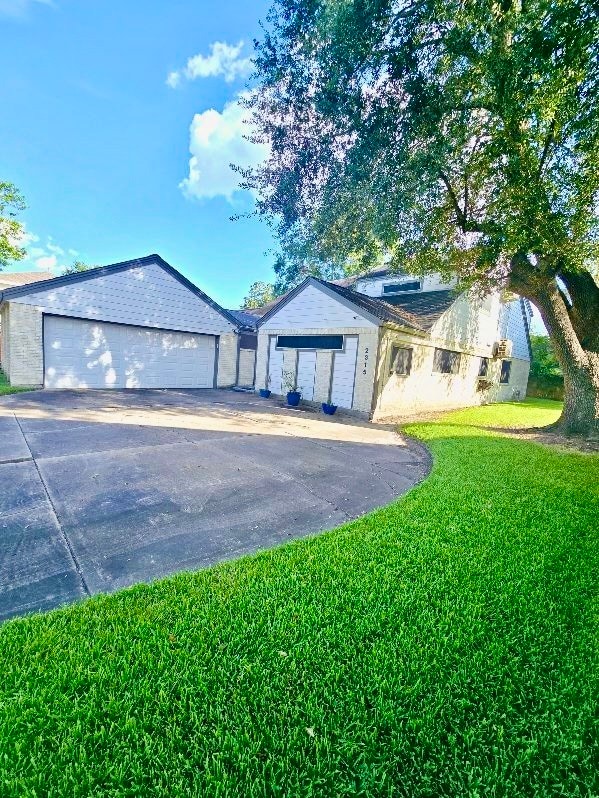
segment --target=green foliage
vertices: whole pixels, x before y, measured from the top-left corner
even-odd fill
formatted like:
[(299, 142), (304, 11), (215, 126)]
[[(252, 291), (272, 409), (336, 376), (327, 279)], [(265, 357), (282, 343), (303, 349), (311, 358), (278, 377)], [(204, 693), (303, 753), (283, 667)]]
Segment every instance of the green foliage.
[(532, 352), (531, 370), (530, 371), (531, 376), (538, 378), (553, 377), (562, 377), (562, 371), (556, 357), (550, 340), (547, 336), (539, 335), (531, 335), (530, 340)]
[(274, 286), (268, 283), (257, 281), (250, 286), (248, 294), (245, 298), (242, 307), (245, 309), (259, 308), (274, 300), (276, 296)]
[(25, 258), (25, 250), (20, 243), (24, 233), (24, 226), (16, 218), (17, 213), (25, 209), (25, 203), (23, 197), (13, 184), (0, 181), (0, 270), (12, 261), (17, 261)]
[(91, 269), (96, 268), (96, 266), (90, 265), (76, 259), (72, 264), (66, 267), (65, 268), (62, 273), (64, 275), (68, 275), (87, 271)]
[(378, 796), (419, 798), (469, 796), (590, 796), (598, 794), (596, 699), (599, 687), (597, 628), (599, 458), (504, 437), (490, 427), (547, 424), (560, 415), (557, 403), (529, 402), (472, 409), (409, 428), (432, 449), (435, 465), (430, 477), (398, 502), (332, 532), (193, 574), (189, 573), (0, 627), (0, 779), (2, 798), (43, 796), (150, 797)]
[(28, 388), (24, 387), (14, 387), (10, 385), (3, 371), (0, 368), (0, 396), (8, 395), (9, 394), (20, 393), (29, 390)]
[(297, 272), (306, 261), (365, 269), (387, 257), (390, 265), (418, 272), (458, 273), (463, 282), (502, 283), (514, 256), (521, 253), (530, 273), (557, 274), (585, 271), (598, 250), (597, 198), (599, 189), (599, 28), (593, 0), (494, 1), (424, 0), (402, 3), (384, 0), (369, 3), (331, 0), (275, 0), (266, 34), (257, 49), (258, 88), (251, 102), (260, 136), (271, 144), (272, 156), (265, 166), (245, 178), (260, 194), (259, 210), (276, 222), (286, 256)]

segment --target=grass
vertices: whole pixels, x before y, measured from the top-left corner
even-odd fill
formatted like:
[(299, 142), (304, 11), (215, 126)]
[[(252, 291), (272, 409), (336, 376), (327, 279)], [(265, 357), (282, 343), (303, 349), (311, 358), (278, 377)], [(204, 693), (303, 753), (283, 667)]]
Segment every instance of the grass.
[(32, 389), (25, 387), (14, 387), (10, 385), (3, 371), (0, 368), (0, 396), (27, 391)]
[(599, 551), (597, 537), (599, 458), (498, 435), (489, 426), (528, 426), (556, 419), (558, 404), (536, 401), (452, 413), (439, 422), (410, 425), (409, 431), (431, 447), (435, 466), (429, 479), (394, 504), (332, 532), (194, 574), (187, 574), (0, 626), (0, 796), (40, 796), (323, 796), (472, 796), (597, 796), (599, 792), (599, 737), (598, 733), (599, 657), (597, 630)]

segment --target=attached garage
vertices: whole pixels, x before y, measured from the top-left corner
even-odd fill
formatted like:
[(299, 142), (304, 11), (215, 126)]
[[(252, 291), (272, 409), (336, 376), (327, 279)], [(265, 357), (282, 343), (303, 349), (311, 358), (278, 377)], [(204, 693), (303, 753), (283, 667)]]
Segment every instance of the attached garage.
[(53, 389), (162, 388), (210, 388), (215, 385), (216, 367), (216, 337), (109, 323), (104, 323), (58, 316), (43, 316), (44, 360), (44, 387)]
[(38, 385), (53, 389), (199, 388), (227, 387), (235, 384), (240, 324), (232, 314), (221, 307), (157, 255), (6, 290), (0, 294), (0, 311), (2, 315), (2, 366), (12, 385)]

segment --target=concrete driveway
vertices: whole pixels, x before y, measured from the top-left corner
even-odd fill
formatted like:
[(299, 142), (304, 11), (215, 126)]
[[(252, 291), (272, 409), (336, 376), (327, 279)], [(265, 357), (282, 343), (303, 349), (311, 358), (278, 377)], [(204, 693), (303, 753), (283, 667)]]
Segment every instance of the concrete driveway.
[(106, 592), (187, 569), (194, 569), (331, 528), (389, 502), (426, 476), (430, 463), (425, 449), (390, 430), (344, 417), (327, 418), (311, 410), (290, 410), (279, 403), (236, 391), (35, 392), (0, 398), (0, 619), (53, 607), (100, 592)]

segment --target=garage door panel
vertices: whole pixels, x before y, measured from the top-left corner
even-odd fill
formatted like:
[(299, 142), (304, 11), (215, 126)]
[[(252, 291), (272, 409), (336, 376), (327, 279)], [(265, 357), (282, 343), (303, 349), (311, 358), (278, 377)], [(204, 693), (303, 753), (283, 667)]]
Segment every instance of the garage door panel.
[(333, 366), (333, 371), (331, 391), (331, 403), (351, 410), (353, 403), (353, 399), (355, 379), (358, 342), (358, 336), (346, 336), (345, 341), (345, 351), (334, 353)]
[(75, 388), (213, 388), (216, 349), (214, 336), (165, 331), (59, 317), (46, 317), (44, 323), (45, 387), (58, 389)]

